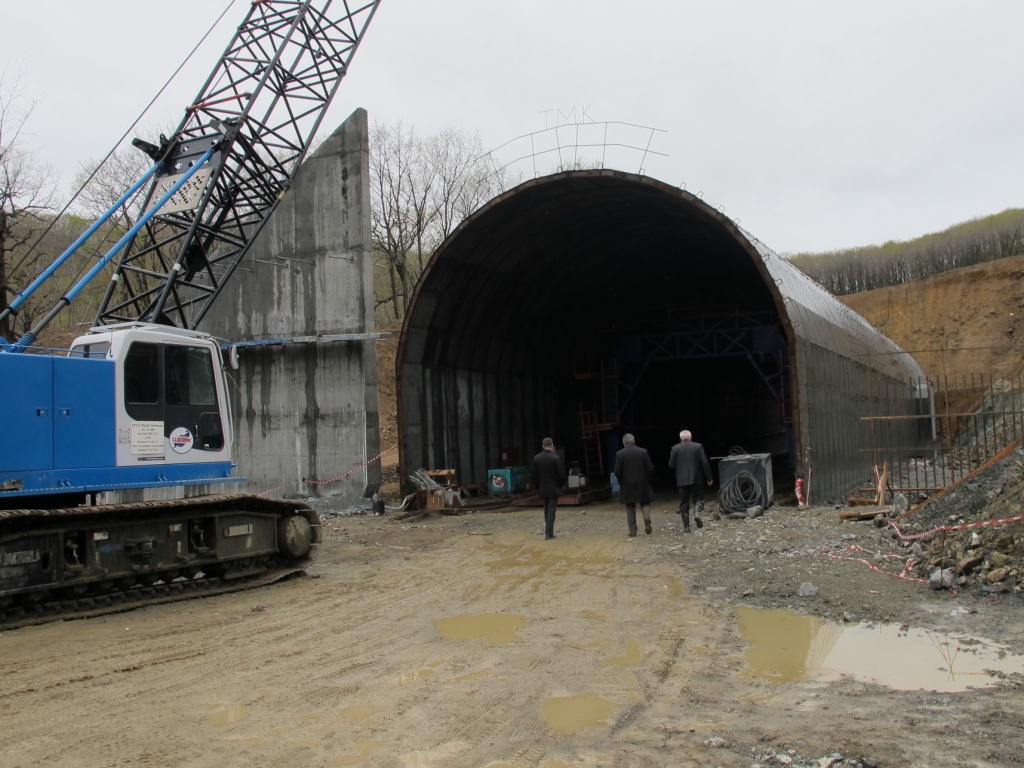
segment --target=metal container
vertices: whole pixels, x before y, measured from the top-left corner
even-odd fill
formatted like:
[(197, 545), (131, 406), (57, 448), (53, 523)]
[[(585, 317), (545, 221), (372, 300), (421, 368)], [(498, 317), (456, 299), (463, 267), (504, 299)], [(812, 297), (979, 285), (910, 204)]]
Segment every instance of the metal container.
[(509, 467), (505, 468), (488, 470), (488, 488), (491, 495), (504, 496), (520, 493), (527, 489), (528, 473), (527, 467)]
[(761, 489), (765, 501), (764, 508), (770, 506), (773, 494), (772, 466), (770, 453), (761, 453), (726, 456), (719, 463), (719, 477), (720, 487), (724, 487), (738, 475), (743, 472), (751, 474)]

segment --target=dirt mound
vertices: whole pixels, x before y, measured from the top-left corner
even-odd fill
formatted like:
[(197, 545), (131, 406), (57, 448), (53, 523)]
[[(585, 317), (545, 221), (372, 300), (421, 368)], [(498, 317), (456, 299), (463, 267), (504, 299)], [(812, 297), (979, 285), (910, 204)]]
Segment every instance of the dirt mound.
[(377, 332), (390, 332), (392, 337), (377, 342), (377, 372), (380, 427), (380, 444), (383, 451), (397, 443), (396, 359), (402, 324), (402, 320), (388, 322), (376, 328)]
[[(1021, 592), (1020, 582), (1024, 579), (1024, 521), (955, 531), (943, 531), (916, 544), (914, 572), (921, 578), (928, 578), (947, 569), (945, 586), (972, 586), (987, 592)], [(1019, 447), (1005, 459), (980, 472), (905, 519), (908, 524), (905, 532), (926, 532), (937, 528), (1024, 516), (1024, 452)]]
[(1024, 257), (1013, 257), (950, 271), (936, 276), (891, 287), (844, 296), (839, 298), (916, 358), (930, 377), (960, 376), (983, 371), (1005, 376), (1018, 372), (1024, 365)]
[[(377, 371), (381, 450), (386, 451), (398, 442), (396, 383), (396, 360), (402, 325), (402, 320), (396, 320), (379, 326), (376, 330), (380, 332), (390, 332), (392, 337), (377, 342)], [(380, 491), (381, 497), (390, 502), (400, 499), (400, 492), (398, 478), (398, 453), (395, 449), (382, 458), (382, 485)]]

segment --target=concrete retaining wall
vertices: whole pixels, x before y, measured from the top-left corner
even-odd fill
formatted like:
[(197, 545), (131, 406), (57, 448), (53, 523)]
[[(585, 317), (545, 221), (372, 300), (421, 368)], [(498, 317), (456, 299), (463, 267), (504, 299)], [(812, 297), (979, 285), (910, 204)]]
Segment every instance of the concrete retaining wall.
[[(294, 183), (203, 324), (202, 329), (226, 340), (241, 341), (299, 336), (370, 333), (374, 331), (367, 113), (359, 108), (303, 163)], [(249, 479), (239, 490), (262, 492), (290, 483), (273, 495), (297, 493), (323, 495), (339, 493), (366, 495), (380, 487), (379, 462), (325, 487), (303, 481), (329, 479), (379, 454), (378, 410), (375, 341), (355, 341), (248, 348), (239, 349), (240, 370), (229, 372), (238, 473)]]

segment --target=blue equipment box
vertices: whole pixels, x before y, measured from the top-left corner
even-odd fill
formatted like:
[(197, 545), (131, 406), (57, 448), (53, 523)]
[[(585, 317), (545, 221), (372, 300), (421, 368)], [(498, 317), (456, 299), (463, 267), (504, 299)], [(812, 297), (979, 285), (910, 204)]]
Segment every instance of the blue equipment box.
[(527, 489), (528, 477), (528, 469), (524, 467), (508, 467), (508, 468), (488, 470), (488, 489), (491, 495), (496, 495), (500, 496), (517, 494), (523, 492)]

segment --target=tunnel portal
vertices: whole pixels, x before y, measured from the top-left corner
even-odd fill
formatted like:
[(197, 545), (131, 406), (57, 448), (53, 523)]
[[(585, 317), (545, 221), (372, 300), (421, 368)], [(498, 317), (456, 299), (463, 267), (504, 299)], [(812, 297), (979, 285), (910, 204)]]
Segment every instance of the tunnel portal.
[(711, 457), (737, 450), (772, 453), (777, 487), (788, 488), (807, 462), (811, 444), (822, 441), (818, 459), (828, 482), (828, 461), (844, 449), (841, 424), (816, 424), (807, 407), (818, 392), (800, 377), (835, 376), (839, 362), (846, 375), (819, 391), (827, 396), (854, 398), (862, 376), (898, 379), (915, 374), (913, 361), (853, 312), (698, 197), (652, 179), (608, 170), (566, 172), (531, 180), (498, 197), (469, 217), (436, 251), (416, 287), (406, 317), (397, 361), (401, 477), (418, 468), (456, 468), (460, 484), (485, 483), (488, 469), (527, 464), (546, 435), (564, 448), (566, 460), (588, 475), (606, 479), (623, 433), (630, 432), (649, 450), (659, 479), (669, 486), (668, 454), (681, 429), (689, 429)]

